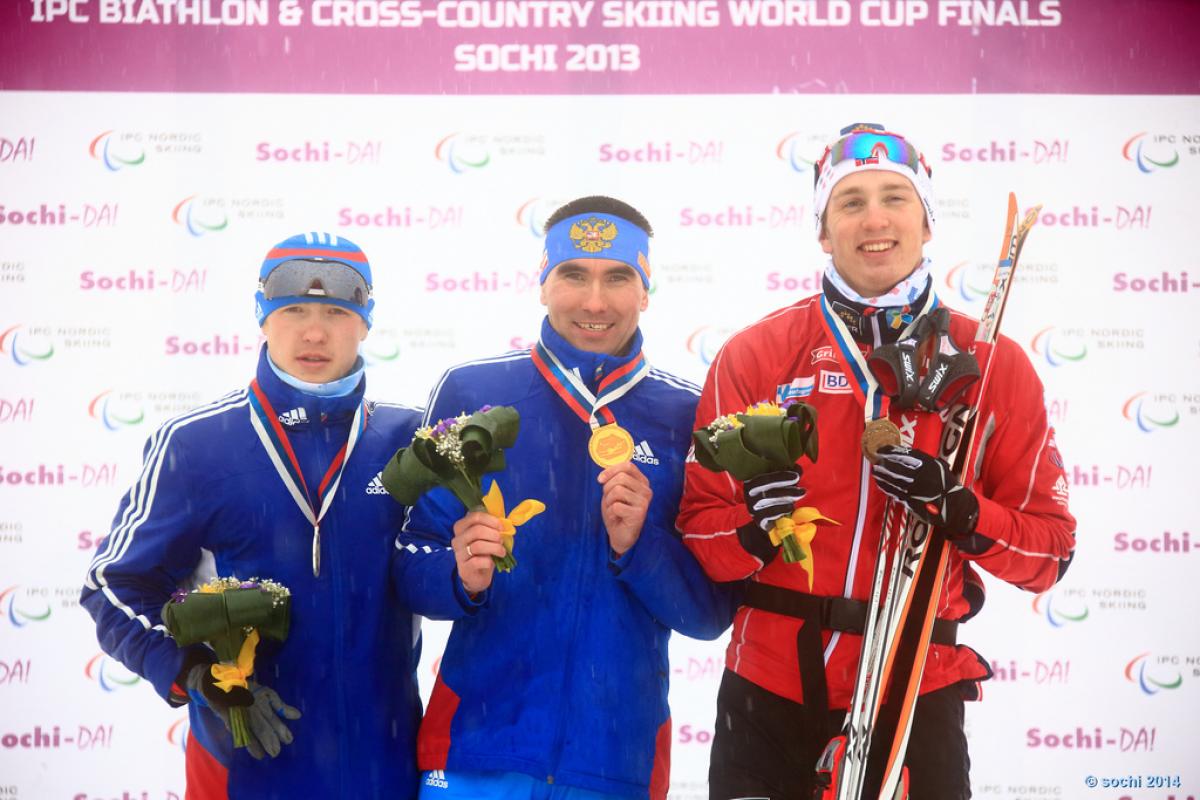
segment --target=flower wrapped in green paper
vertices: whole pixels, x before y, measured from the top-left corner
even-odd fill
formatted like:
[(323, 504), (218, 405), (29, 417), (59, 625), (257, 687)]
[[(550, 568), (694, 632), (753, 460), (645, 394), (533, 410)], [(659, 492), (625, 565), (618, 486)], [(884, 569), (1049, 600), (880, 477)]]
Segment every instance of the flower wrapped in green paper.
[[(792, 402), (783, 406), (763, 401), (749, 407), (745, 412), (718, 417), (707, 426), (693, 433), (696, 460), (702, 466), (714, 472), (726, 472), (742, 482), (770, 472), (792, 469), (802, 456), (815, 463), (818, 455), (818, 443), (815, 408), (803, 402)], [(786, 563), (808, 562), (803, 565), (812, 580), (810, 543), (817, 523), (839, 524), (824, 517), (814, 507), (803, 507), (776, 522), (769, 534), (773, 543), (782, 546), (784, 559)]]
[[(260, 638), (282, 641), (287, 638), (290, 622), (290, 591), (275, 581), (252, 578), (244, 581), (231, 577), (213, 579), (191, 591), (177, 590), (162, 609), (163, 624), (180, 647), (205, 642), (215, 653), (219, 661), (210, 667), (216, 686), (227, 693), (235, 687), (247, 688), (254, 671), (255, 651)], [(234, 705), (230, 710), (230, 726), (235, 747), (245, 747), (250, 738), (245, 708)]]
[(412, 505), (429, 489), (439, 485), (449, 489), (468, 510), (485, 512), (500, 520), (503, 528), (501, 536), (506, 552), (505, 557), (493, 558), (499, 571), (508, 572), (517, 564), (513, 554), (515, 529), (545, 509), (544, 503), (531, 499), (522, 501), (511, 512), (505, 513), (503, 497), (497, 484), (494, 480), (486, 496), (482, 489), (482, 475), (503, 470), (505, 466), (504, 450), (515, 445), (520, 423), (518, 412), (509, 406), (485, 406), (471, 415), (461, 414), (417, 430), (410, 445), (397, 451), (384, 469), (381, 480), (390, 495), (403, 505)]

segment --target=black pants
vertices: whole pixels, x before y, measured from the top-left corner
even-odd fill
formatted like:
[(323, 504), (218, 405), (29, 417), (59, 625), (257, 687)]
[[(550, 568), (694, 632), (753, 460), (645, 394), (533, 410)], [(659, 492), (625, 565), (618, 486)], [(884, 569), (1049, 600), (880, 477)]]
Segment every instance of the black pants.
[[(723, 675), (717, 702), (717, 716), (709, 770), (710, 800), (729, 800), (733, 798), (768, 798), (772, 800), (811, 800), (816, 762), (827, 742), (808, 708), (768, 691), (728, 670)], [(969, 758), (964, 730), (964, 704), (959, 686), (953, 685), (918, 698), (905, 761), (909, 771), (911, 800), (966, 800), (970, 797)], [(831, 713), (831, 728), (837, 734), (844, 720), (844, 711)]]

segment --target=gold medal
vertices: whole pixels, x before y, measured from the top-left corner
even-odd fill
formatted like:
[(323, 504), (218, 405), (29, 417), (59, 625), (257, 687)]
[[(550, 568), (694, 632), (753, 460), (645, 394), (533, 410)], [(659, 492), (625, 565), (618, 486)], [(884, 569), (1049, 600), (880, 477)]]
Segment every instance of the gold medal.
[(867, 423), (862, 438), (862, 451), (865, 457), (873, 463), (877, 463), (877, 453), (880, 448), (887, 445), (902, 445), (902, 440), (898, 427), (887, 418), (874, 419)]
[(616, 424), (612, 423), (594, 429), (588, 444), (588, 452), (594, 462), (601, 467), (605, 468), (626, 462), (631, 460), (635, 450), (633, 439), (627, 431)]

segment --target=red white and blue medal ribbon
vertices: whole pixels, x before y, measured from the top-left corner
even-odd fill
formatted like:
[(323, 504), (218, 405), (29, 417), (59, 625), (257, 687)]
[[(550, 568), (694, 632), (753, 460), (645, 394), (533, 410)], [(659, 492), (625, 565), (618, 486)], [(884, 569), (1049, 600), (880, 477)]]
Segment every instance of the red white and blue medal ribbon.
[(568, 369), (554, 353), (539, 340), (531, 352), (531, 358), (538, 371), (558, 395), (577, 416), (594, 430), (603, 426), (616, 423), (615, 417), (607, 406), (626, 394), (639, 382), (647, 376), (650, 368), (643, 352), (639, 351), (634, 358), (602, 379), (594, 396), (576, 372)]
[(365, 403), (360, 403), (354, 415), (347, 441), (332, 460), (316, 490), (316, 503), (308, 488), (298, 461), (287, 434), (269, 400), (255, 379), (250, 385), (251, 423), (271, 461), (292, 498), (313, 527), (312, 560), (314, 578), (320, 575), (320, 523), (330, 506), (335, 495), (346, 463), (366, 427)]

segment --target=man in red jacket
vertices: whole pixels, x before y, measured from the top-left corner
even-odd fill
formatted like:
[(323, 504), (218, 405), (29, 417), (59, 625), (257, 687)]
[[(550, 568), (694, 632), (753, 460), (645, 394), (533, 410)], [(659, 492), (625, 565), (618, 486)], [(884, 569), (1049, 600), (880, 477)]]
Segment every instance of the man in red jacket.
[[(774, 312), (730, 338), (712, 363), (697, 410), (696, 428), (758, 402), (803, 400), (818, 410), (819, 461), (802, 472), (801, 465), (742, 483), (690, 461), (678, 524), (686, 543), (715, 581), (747, 580), (746, 601), (736, 616), (720, 691), (710, 770), (710, 797), (810, 798), (816, 760), (851, 702), (866, 606), (874, 574), (885, 507), (891, 497), (946, 533), (952, 547), (907, 755), (913, 797), (969, 798), (969, 760), (963, 726), (963, 700), (978, 697), (978, 682), (991, 676), (985, 661), (970, 648), (956, 643), (958, 625), (976, 613), (984, 602), (977, 567), (1029, 591), (1043, 592), (1061, 578), (1073, 555), (1075, 522), (1068, 510), (1063, 464), (1045, 414), (1041, 383), (1020, 347), (1004, 336), (978, 356), (995, 360), (978, 419), (977, 479), (968, 489), (935, 454), (942, 424), (938, 414), (900, 406), (875, 379), (865, 360), (873, 350), (924, 330), (943, 314), (922, 249), (934, 230), (931, 171), (913, 143), (876, 125), (850, 125), (816, 164), (815, 212), (820, 245), (829, 256), (821, 293)], [(802, 498), (841, 526), (822, 527), (811, 544), (811, 557), (794, 565), (783, 561), (766, 532)], [(901, 444), (881, 447), (874, 463), (863, 456), (862, 439), (866, 425), (889, 417), (900, 431)], [(949, 337), (964, 351), (978, 322), (953, 311), (948, 318)], [(902, 377), (891, 390), (906, 389), (931, 409), (944, 402), (920, 376), (909, 384)], [(967, 388), (967, 400), (977, 400), (978, 382)]]

